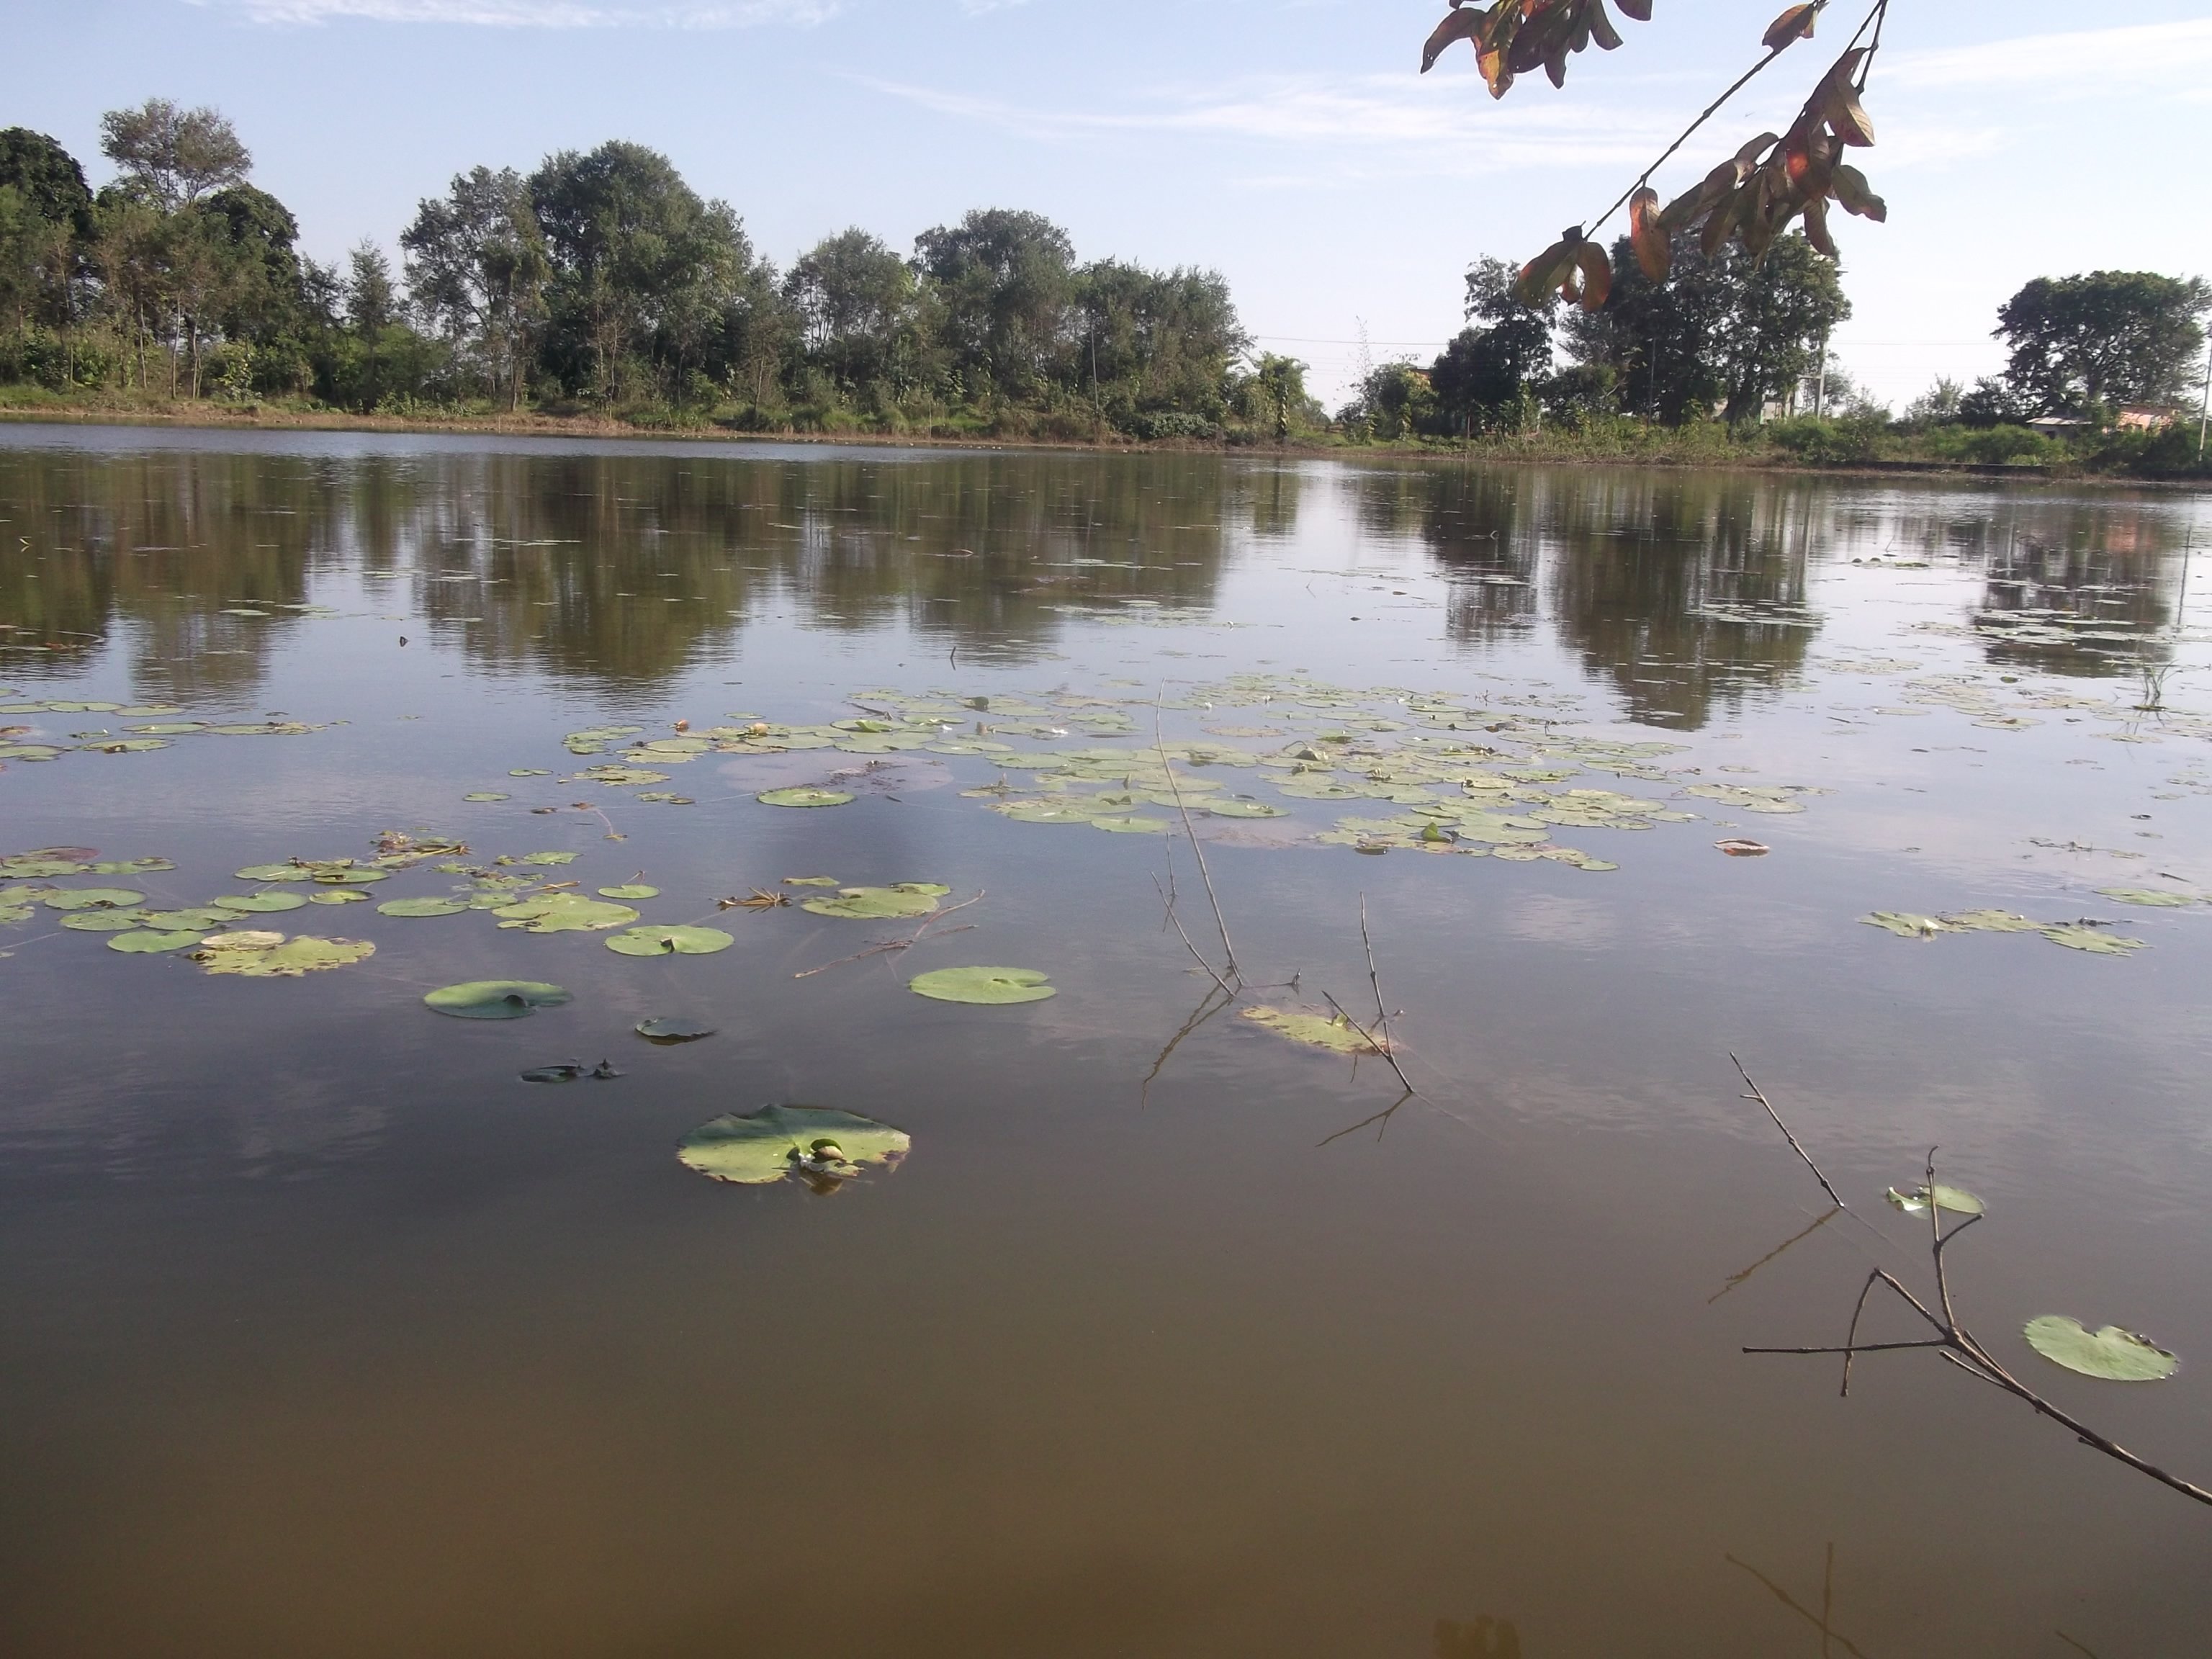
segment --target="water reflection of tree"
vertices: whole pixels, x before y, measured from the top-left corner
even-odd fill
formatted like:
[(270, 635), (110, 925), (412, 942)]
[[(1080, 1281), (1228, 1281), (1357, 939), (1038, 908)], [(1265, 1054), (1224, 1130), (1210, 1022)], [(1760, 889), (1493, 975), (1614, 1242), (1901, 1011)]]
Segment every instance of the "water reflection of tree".
[[(2171, 626), (2180, 600), (2182, 537), (2173, 516), (2125, 501), (2053, 503), (2025, 514), (1990, 538), (1984, 556), (1984, 592), (1975, 621), (1988, 640), (1987, 658), (1993, 665), (2092, 678), (2127, 674), (2172, 659)], [(2033, 638), (2008, 638), (2002, 630), (2039, 623)], [(2065, 638), (2053, 638), (2045, 629), (2063, 629)], [(2082, 637), (2089, 634), (2118, 635), (2119, 638)]]
[(257, 682), (270, 648), (310, 623), (283, 610), (261, 619), (224, 616), (224, 610), (305, 604), (315, 574), (357, 568), (374, 605), (421, 611), (431, 631), (488, 664), (630, 684), (653, 682), (730, 647), (745, 626), (788, 626), (856, 633), (902, 624), (969, 655), (1021, 660), (1046, 653), (1069, 613), (1137, 600), (1182, 608), (1213, 603), (1229, 520), (1290, 526), (1299, 487), (1294, 471), (1240, 474), (1210, 457), (975, 455), (788, 459), (698, 454), (446, 451), (341, 459), (177, 451), (93, 456), (21, 451), (0, 462), (0, 514), (35, 531), (30, 545), (0, 549), (0, 621), (15, 628), (4, 671), (20, 679), (69, 660), (59, 647), (123, 638), (143, 695), (240, 695)]

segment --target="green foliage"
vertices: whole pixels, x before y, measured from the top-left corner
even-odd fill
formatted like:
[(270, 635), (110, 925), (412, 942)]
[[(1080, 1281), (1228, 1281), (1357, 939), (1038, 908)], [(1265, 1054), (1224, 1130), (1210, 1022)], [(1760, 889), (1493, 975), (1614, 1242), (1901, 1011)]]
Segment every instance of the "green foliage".
[(2203, 357), (2204, 333), (2197, 319), (2212, 307), (2212, 289), (2202, 278), (2178, 279), (2152, 273), (2101, 270), (2063, 278), (2039, 277), (2027, 284), (1999, 307), (1997, 333), (2011, 351), (2005, 379), (2011, 392), (2038, 414), (2085, 416), (2110, 405), (2175, 403), (2185, 396)]

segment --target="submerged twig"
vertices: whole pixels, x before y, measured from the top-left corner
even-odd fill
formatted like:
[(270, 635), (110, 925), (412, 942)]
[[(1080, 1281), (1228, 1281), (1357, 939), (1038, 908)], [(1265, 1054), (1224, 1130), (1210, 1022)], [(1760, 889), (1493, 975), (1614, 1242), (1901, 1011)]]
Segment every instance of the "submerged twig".
[(1224, 947), (1227, 975), (1232, 979), (1240, 976), (1235, 954), (1218, 894), (1211, 880), (1201, 845), (1196, 835), (1177, 780), (1166, 755), (1162, 732), (1159, 700), (1156, 699), (1155, 719), (1155, 746), (1206, 890)]
[(1216, 988), (1207, 990), (1196, 1010), (1165, 1044), (1140, 1085), (1140, 1108), (1149, 1103), (1149, 1090), (1182, 1042), (1217, 1015), (1233, 1005), (1237, 994), (1217, 978)]
[[(877, 942), (851, 956), (793, 974), (794, 979), (812, 976), (830, 969), (876, 956), (902, 952), (917, 944), (934, 924), (957, 911), (979, 902), (987, 895), (980, 890), (975, 896), (957, 904), (944, 908), (924, 918), (913, 933), (906, 938)], [(972, 930), (973, 924), (965, 924), (946, 931), (950, 933)]]
[(1729, 1278), (1722, 1290), (1708, 1299), (1708, 1306), (1716, 1303), (1745, 1282), (1759, 1270), (1844, 1212), (1838, 1206), (1831, 1206), (1802, 1231), (1775, 1248), (1760, 1259)]
[(1165, 921), (1173, 927), (1194, 957), (1224, 994), (1232, 997), (1237, 993), (1198, 948), (1181, 923), (1176, 911), (1176, 896), (1172, 890), (1172, 872), (1170, 869), (1170, 887), (1161, 889), (1158, 878), (1154, 878), (1155, 890), (1160, 891), (1165, 908)]
[(1735, 1054), (1730, 1052), (1729, 1057), (1752, 1092), (1742, 1097), (1755, 1101), (1762, 1106), (1784, 1134), (1791, 1147), (1806, 1164), (1838, 1209), (1850, 1208), (1794, 1134)]
[[(1843, 1390), (1847, 1395), (1852, 1363), (1858, 1353), (1936, 1348), (1948, 1363), (2014, 1397), (2073, 1432), (2082, 1443), (2197, 1502), (2212, 1506), (2212, 1492), (2169, 1473), (2085, 1425), (2019, 1380), (1957, 1321), (1944, 1255), (1946, 1246), (1984, 1217), (1973, 1214), (1946, 1233), (1938, 1194), (1935, 1148), (1930, 1149), (1925, 1164), (1925, 1191), (1930, 1218), (1930, 1247), (1936, 1306), (1934, 1310), (1886, 1270), (1875, 1268), (1862, 1288), (1844, 1345), (1805, 1347), (1744, 1347), (1746, 1354), (1841, 1354), (1844, 1360)], [(1934, 1337), (1908, 1341), (1860, 1343), (1856, 1336), (1867, 1299), (1877, 1284), (1887, 1285), (1934, 1330)]]

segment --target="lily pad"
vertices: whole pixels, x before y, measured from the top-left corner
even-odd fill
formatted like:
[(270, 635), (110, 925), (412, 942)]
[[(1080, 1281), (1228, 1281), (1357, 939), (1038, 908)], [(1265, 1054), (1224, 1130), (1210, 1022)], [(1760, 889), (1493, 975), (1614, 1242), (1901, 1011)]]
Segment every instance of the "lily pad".
[(1056, 988), (1048, 983), (1048, 974), (1018, 968), (976, 966), (941, 969), (919, 974), (908, 983), (910, 991), (934, 1000), (978, 1005), (1008, 1005), (1046, 1000), (1056, 994)]
[(290, 977), (346, 966), (374, 954), (375, 946), (370, 942), (299, 935), (263, 949), (210, 948), (205, 945), (194, 957), (209, 974), (258, 977)]
[(422, 1000), (431, 1010), (456, 1018), (482, 1020), (507, 1020), (526, 1018), (538, 1008), (562, 1006), (572, 1000), (571, 994), (559, 986), (540, 982), (495, 981), (467, 982), (445, 987), (426, 994)]
[(653, 1017), (640, 1022), (634, 1028), (638, 1035), (657, 1044), (672, 1045), (697, 1041), (714, 1035), (717, 1028), (702, 1021), (678, 1017)]
[(838, 878), (827, 876), (790, 878), (783, 878), (783, 885), (836, 888), (842, 885)]
[(1095, 829), (1117, 833), (1164, 835), (1172, 832), (1174, 826), (1167, 820), (1139, 815), (1109, 815), (1092, 817), (1090, 821)]
[(1943, 930), (1943, 924), (1936, 918), (1911, 913), (1876, 912), (1859, 919), (1863, 924), (1876, 927), (1905, 938), (1932, 939)]
[(2136, 906), (2165, 908), (2185, 908), (2198, 902), (2192, 896), (2164, 890), (2118, 888), (2095, 889), (2099, 896)]
[(1947, 915), (1938, 919), (1942, 927), (1952, 930), (2012, 933), (2042, 931), (2043, 925), (2018, 914), (1993, 908)]
[(678, 1158), (689, 1167), (715, 1180), (740, 1184), (769, 1184), (792, 1176), (835, 1182), (849, 1177), (867, 1164), (895, 1168), (910, 1147), (910, 1137), (902, 1131), (842, 1110), (804, 1105), (770, 1105), (747, 1115), (725, 1115), (694, 1130), (678, 1144)]
[(258, 883), (283, 882), (304, 882), (313, 879), (313, 872), (307, 864), (288, 862), (251, 866), (234, 872), (234, 879)]
[(2040, 929), (2044, 937), (2062, 946), (2094, 954), (2128, 955), (2142, 947), (2144, 941), (2102, 933), (2094, 928), (2077, 924), (2057, 924)]
[(2050, 1361), (2084, 1376), (2118, 1382), (2154, 1382), (2172, 1377), (2179, 1369), (2179, 1358), (2142, 1336), (2110, 1325), (2093, 1333), (2069, 1316), (2046, 1315), (2028, 1321), (2022, 1333), (2031, 1346)]
[(428, 918), (465, 913), (471, 908), (463, 901), (447, 897), (424, 896), (389, 901), (377, 906), (378, 914), (405, 918)]
[(208, 907), (194, 907), (163, 911), (144, 912), (143, 926), (160, 931), (196, 930), (196, 937), (215, 928), (228, 927), (235, 919), (234, 913)]
[(306, 896), (294, 893), (266, 893), (263, 894), (221, 896), (210, 902), (210, 908), (242, 914), (281, 913), (305, 907), (307, 902)]
[(146, 895), (133, 890), (85, 888), (58, 890), (46, 896), (43, 902), (48, 908), (66, 911), (96, 908), (117, 908), (135, 906), (143, 902)]
[(63, 917), (62, 927), (73, 931), (118, 933), (143, 927), (147, 925), (148, 913), (137, 908), (127, 908), (110, 910), (87, 910), (72, 913)]
[[(1935, 1188), (1935, 1197), (1938, 1208), (1946, 1212), (1972, 1216), (1984, 1214), (1987, 1208), (1982, 1200), (1965, 1189), (1938, 1182)], [(1899, 1210), (1910, 1214), (1925, 1214), (1928, 1207), (1928, 1188), (1923, 1184), (1903, 1193), (1893, 1188), (1887, 1194), (1887, 1201)]]
[(536, 866), (561, 866), (574, 862), (579, 856), (578, 853), (568, 851), (542, 851), (526, 855), (516, 861), (523, 865)]
[(1732, 857), (1758, 857), (1766, 855), (1771, 849), (1765, 844), (1743, 838), (1728, 838), (1713, 843), (1717, 849)]
[(1228, 818), (1252, 819), (1278, 817), (1289, 816), (1284, 809), (1255, 800), (1234, 799), (1208, 801), (1202, 809), (1209, 816)]
[(1257, 1006), (1242, 1011), (1242, 1017), (1291, 1040), (1346, 1054), (1376, 1054), (1382, 1051), (1340, 1014)]
[(788, 787), (769, 790), (755, 797), (760, 803), (773, 806), (792, 808), (815, 808), (836, 806), (851, 803), (856, 797), (846, 793), (815, 787)]
[(336, 866), (314, 868), (309, 872), (308, 879), (316, 884), (329, 886), (344, 886), (374, 884), (389, 878), (390, 872), (378, 869)]
[(307, 899), (310, 903), (326, 906), (367, 901), (369, 896), (346, 887), (325, 890), (310, 895)]
[(823, 896), (805, 900), (800, 907), (811, 913), (829, 916), (857, 919), (912, 918), (930, 915), (939, 908), (938, 900), (951, 890), (938, 884), (898, 884), (887, 887), (860, 887), (842, 889), (836, 897)]
[(629, 956), (697, 955), (714, 954), (728, 948), (735, 942), (732, 935), (717, 929), (690, 926), (662, 927), (636, 927), (612, 935), (605, 942), (608, 949)]
[(462, 797), (465, 802), (477, 803), (495, 803), (507, 800), (512, 798), (509, 794), (499, 792), (471, 792)]
[(600, 888), (596, 890), (601, 897), (622, 901), (650, 899), (659, 896), (660, 890), (653, 886), (640, 884), (629, 884)]
[(165, 953), (185, 949), (198, 944), (201, 935), (200, 929), (180, 931), (138, 930), (115, 934), (106, 940), (107, 948), (125, 953)]
[(605, 931), (638, 921), (639, 913), (628, 906), (588, 898), (572, 893), (560, 893), (497, 906), (492, 913), (504, 920), (502, 925), (543, 934), (568, 931)]

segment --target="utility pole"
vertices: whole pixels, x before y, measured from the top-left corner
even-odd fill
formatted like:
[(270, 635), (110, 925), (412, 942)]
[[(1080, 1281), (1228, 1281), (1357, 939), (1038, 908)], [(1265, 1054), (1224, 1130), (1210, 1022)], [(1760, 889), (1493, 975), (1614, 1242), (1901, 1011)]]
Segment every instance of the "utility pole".
[(2212, 348), (2208, 348), (2206, 372), (2203, 388), (2200, 399), (2200, 434), (2198, 459), (2201, 465), (2205, 455), (2208, 413), (2212, 415)]

